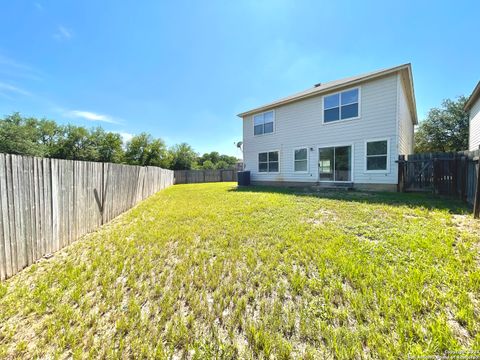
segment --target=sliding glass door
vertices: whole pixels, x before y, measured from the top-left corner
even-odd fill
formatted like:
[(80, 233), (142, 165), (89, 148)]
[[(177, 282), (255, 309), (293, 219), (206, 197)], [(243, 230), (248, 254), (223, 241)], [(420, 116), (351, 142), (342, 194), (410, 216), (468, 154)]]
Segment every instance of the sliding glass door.
[(319, 177), (320, 181), (351, 181), (351, 165), (352, 161), (351, 156), (351, 146), (341, 146), (337, 147), (319, 148)]

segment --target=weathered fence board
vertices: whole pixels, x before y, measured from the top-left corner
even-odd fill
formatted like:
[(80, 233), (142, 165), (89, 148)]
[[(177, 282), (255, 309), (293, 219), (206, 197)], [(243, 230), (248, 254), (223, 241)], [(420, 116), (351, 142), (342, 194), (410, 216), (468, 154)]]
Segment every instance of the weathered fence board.
[(81, 236), (94, 230), (129, 209), (142, 200), (174, 183), (174, 172), (156, 167), (145, 167), (114, 164), (39, 158), (5, 154), (0, 154), (0, 280), (8, 278), (48, 254), (56, 251), (70, 244)]
[(473, 205), (478, 201), (478, 185), (479, 173), (478, 166), (480, 150), (474, 151), (467, 151), (452, 153), (432, 153), (408, 155), (408, 157), (400, 156), (398, 161), (399, 165), (399, 170), (398, 187), (399, 191), (425, 191), (443, 195), (455, 196)]
[(477, 156), (476, 173), (475, 186), (475, 190), (473, 200), (473, 206), (474, 218), (480, 218), (480, 158), (479, 160)]
[(214, 182), (228, 182), (237, 181), (237, 171), (232, 169), (227, 169), (225, 170), (175, 170), (174, 174), (175, 178), (175, 184), (201, 183)]

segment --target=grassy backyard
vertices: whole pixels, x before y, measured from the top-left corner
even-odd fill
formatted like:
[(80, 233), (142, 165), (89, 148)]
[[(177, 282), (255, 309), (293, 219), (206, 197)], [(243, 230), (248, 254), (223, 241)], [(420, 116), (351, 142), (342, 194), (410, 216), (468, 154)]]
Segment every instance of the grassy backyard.
[(422, 354), (440, 354), (447, 350), (480, 349), (480, 224), (461, 214), (465, 211), (460, 203), (413, 194), (376, 194), (353, 192), (311, 194), (265, 188), (238, 190), (233, 183), (176, 185), (153, 196), (100, 230), (0, 284), (0, 357), (103, 357), (192, 358), (196, 359), (229, 358), (396, 358)]

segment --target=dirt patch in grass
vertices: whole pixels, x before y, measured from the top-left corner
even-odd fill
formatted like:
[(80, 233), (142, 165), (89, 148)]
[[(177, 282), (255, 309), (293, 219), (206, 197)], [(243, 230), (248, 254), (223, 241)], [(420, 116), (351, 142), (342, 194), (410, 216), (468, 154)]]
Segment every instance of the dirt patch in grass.
[(349, 192), (310, 194), (265, 189), (236, 191), (232, 183), (175, 186), (157, 194), (106, 226), (0, 285), (0, 357), (9, 358), (181, 358), (192, 359), (271, 358), (282, 359), (297, 358), (308, 359), (401, 358), (406, 356), (441, 354), (447, 350), (480, 349), (480, 313), (479, 309), (480, 279), (477, 224), (456, 215), (443, 203), (427, 204), (423, 196)]
[(461, 230), (463, 231), (470, 232), (480, 237), (480, 220), (476, 219), (475, 219), (470, 215), (465, 215), (455, 214), (453, 215), (452, 216), (452, 220), (455, 225)]
[(338, 219), (336, 215), (335, 211), (326, 209), (319, 209), (314, 212), (313, 217), (305, 219), (305, 222), (314, 226), (320, 226), (327, 223), (331, 223), (336, 221)]

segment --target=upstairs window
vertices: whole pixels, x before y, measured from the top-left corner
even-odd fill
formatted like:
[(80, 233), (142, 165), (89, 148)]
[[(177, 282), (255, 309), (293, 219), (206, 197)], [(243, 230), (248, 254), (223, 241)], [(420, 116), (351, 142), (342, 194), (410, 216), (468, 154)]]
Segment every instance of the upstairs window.
[(278, 172), (279, 170), (279, 158), (278, 151), (273, 151), (269, 152), (259, 153), (258, 156), (259, 172)]
[(273, 133), (274, 129), (274, 113), (273, 111), (269, 111), (260, 114), (254, 115), (254, 135), (260, 135), (264, 134)]
[(308, 162), (307, 155), (308, 157), (308, 152), (307, 148), (300, 148), (302, 149), (298, 149), (294, 150), (294, 171), (297, 172), (307, 172), (308, 170)]
[(370, 141), (366, 143), (366, 170), (376, 172), (384, 172), (388, 170), (388, 140), (381, 140), (377, 141)]
[(357, 88), (326, 96), (325, 95), (323, 105), (324, 111), (324, 121), (325, 123), (354, 118), (357, 118), (359, 115), (359, 89)]

